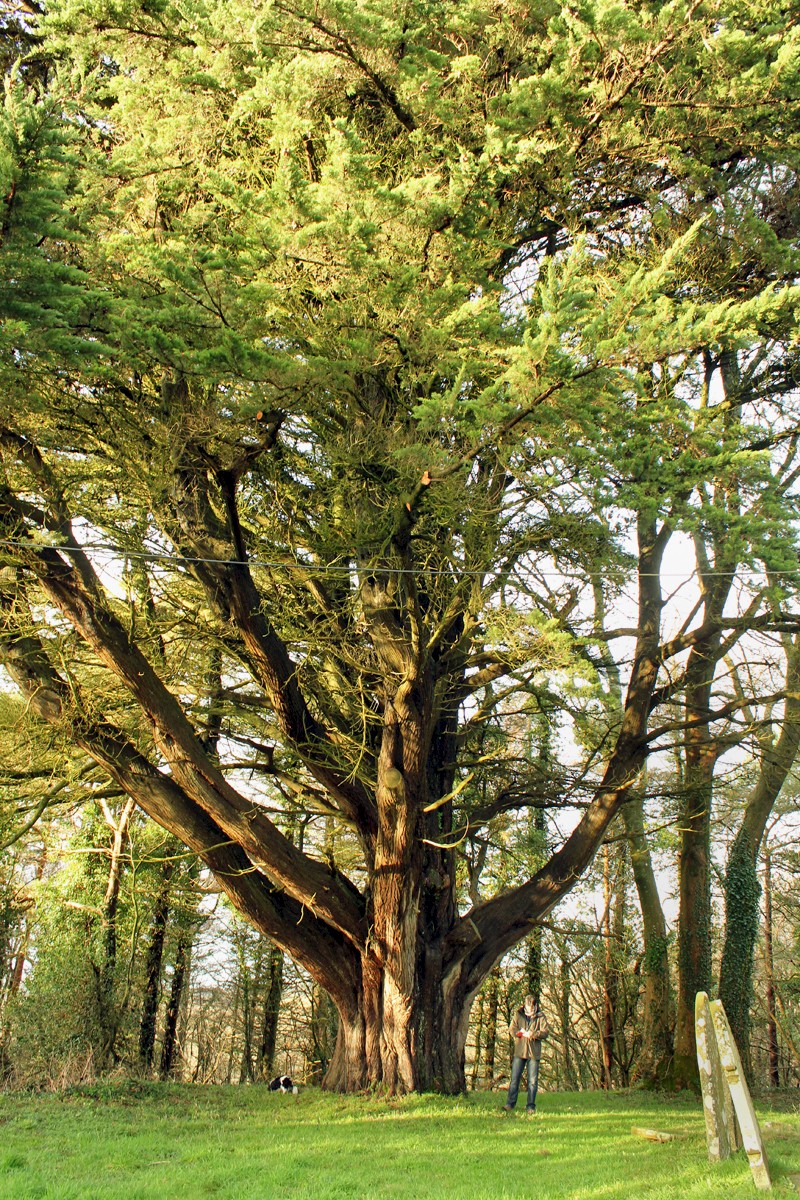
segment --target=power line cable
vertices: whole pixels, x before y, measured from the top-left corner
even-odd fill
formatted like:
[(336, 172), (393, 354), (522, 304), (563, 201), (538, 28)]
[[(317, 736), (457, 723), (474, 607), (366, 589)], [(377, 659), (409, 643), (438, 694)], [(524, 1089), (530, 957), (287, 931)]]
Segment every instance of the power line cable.
[[(460, 567), (455, 563), (452, 568), (436, 568), (426, 567), (412, 568), (383, 565), (371, 568), (335, 563), (314, 563), (297, 560), (291, 562), (253, 558), (243, 560), (173, 554), (157, 551), (124, 549), (107, 543), (86, 543), (75, 547), (50, 543), (34, 543), (22, 540), (0, 539), (0, 547), (31, 550), (52, 549), (67, 555), (92, 552), (109, 554), (121, 559), (134, 558), (156, 563), (208, 565), (316, 572), (333, 572), (348, 575), (364, 570), (373, 570), (400, 576), (448, 576), (456, 572), (460, 575), (480, 577), (490, 574), (490, 570)], [(699, 575), (696, 568), (691, 571), (667, 571), (636, 573), (640, 578), (684, 578), (687, 582)], [(544, 578), (568, 580), (572, 577), (566, 571), (538, 570), (538, 574)], [(740, 568), (733, 573), (738, 577), (759, 577), (762, 573), (755, 568)], [(795, 570), (783, 570), (775, 573), (782, 579), (800, 579), (800, 568)], [(608, 579), (608, 571), (580, 572), (587, 579)], [(731, 571), (705, 571), (702, 578), (730, 577)]]

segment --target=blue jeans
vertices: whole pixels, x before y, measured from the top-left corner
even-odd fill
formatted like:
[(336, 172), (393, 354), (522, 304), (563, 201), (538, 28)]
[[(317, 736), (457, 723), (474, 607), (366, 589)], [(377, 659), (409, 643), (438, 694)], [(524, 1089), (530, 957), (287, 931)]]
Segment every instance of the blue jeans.
[(539, 1060), (534, 1058), (526, 1059), (514, 1056), (512, 1066), (511, 1079), (507, 1101), (507, 1107), (512, 1108), (516, 1105), (521, 1079), (526, 1063), (528, 1067), (527, 1086), (527, 1111), (535, 1110), (538, 1085)]

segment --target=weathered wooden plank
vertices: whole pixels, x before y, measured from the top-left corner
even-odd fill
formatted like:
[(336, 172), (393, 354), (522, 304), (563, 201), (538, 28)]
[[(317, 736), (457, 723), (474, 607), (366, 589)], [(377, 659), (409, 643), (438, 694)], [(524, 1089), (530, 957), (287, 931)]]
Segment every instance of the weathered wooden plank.
[(730, 1156), (734, 1141), (732, 1136), (733, 1110), (727, 1083), (720, 1058), (707, 993), (699, 992), (696, 997), (695, 1016), (697, 1054), (702, 1094), (709, 1159), (713, 1161), (723, 1161)]
[(720, 1057), (738, 1121), (744, 1147), (747, 1154), (756, 1187), (762, 1190), (771, 1189), (771, 1183), (766, 1156), (757, 1119), (737, 1048), (721, 1001), (715, 999), (709, 1006)]

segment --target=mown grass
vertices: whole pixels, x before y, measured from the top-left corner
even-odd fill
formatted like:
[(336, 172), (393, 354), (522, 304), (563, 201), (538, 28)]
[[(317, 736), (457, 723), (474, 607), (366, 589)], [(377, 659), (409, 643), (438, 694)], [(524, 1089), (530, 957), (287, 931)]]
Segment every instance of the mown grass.
[[(535, 1196), (568, 1200), (675, 1200), (735, 1200), (756, 1195), (744, 1154), (714, 1168), (707, 1162), (700, 1103), (690, 1096), (665, 1099), (641, 1094), (561, 1094), (541, 1096), (540, 1116), (501, 1116), (502, 1095), (477, 1094), (455, 1100), (426, 1096), (396, 1100), (335, 1096), (308, 1089), (296, 1097), (268, 1093), (265, 1089), (129, 1084), (79, 1089), (60, 1095), (0, 1095), (0, 1197), (4, 1200), (262, 1200), (273, 1197), (324, 1200), (365, 1197), (506, 1200)], [(789, 1102), (781, 1111), (759, 1106), (777, 1196), (796, 1195), (791, 1176), (800, 1174), (800, 1103)], [(630, 1133), (633, 1126), (645, 1126), (682, 1135), (666, 1145), (648, 1142)]]

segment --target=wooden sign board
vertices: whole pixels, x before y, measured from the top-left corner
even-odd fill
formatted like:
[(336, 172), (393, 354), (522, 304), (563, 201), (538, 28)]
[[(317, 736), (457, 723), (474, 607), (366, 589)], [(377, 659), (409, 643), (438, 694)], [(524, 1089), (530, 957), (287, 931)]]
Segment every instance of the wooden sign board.
[(695, 1009), (696, 1043), (709, 1157), (712, 1162), (726, 1161), (735, 1147), (731, 1126), (732, 1105), (719, 1053), (707, 993), (699, 992), (696, 997)]
[(743, 1145), (747, 1154), (756, 1187), (765, 1190), (772, 1187), (759, 1126), (737, 1048), (721, 1000), (711, 1001), (710, 1009), (720, 1056), (741, 1132)]
[(720, 1161), (728, 1157), (739, 1142), (739, 1135), (746, 1151), (756, 1187), (764, 1191), (772, 1187), (759, 1127), (735, 1042), (721, 1001), (708, 1002), (707, 993), (697, 994), (695, 1008), (698, 1062), (703, 1098), (709, 1156), (712, 1161)]

